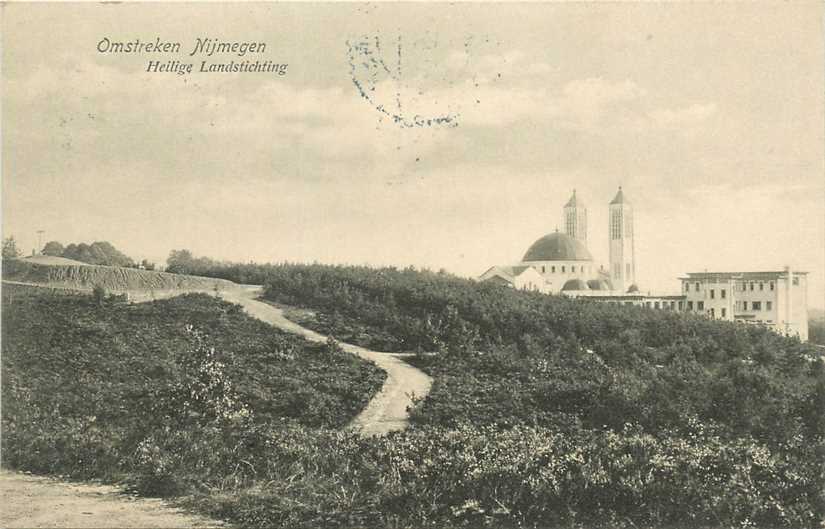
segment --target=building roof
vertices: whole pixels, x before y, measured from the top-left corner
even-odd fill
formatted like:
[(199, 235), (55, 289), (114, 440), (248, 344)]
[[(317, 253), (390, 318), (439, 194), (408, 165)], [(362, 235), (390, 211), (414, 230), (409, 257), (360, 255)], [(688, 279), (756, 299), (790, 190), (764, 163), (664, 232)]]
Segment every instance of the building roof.
[[(746, 280), (775, 279), (787, 275), (788, 271), (765, 271), (743, 272), (703, 272), (687, 273), (687, 277), (680, 277), (679, 280)], [(808, 271), (798, 271), (792, 270), (791, 272), (796, 275), (807, 275)]]
[(580, 279), (571, 279), (565, 282), (561, 290), (566, 291), (589, 290), (587, 283)]
[(590, 253), (582, 243), (563, 233), (556, 232), (547, 235), (535, 241), (528, 249), (522, 260), (526, 262), (535, 261), (592, 261), (593, 259)]
[(565, 205), (564, 207), (566, 208), (571, 207), (583, 207), (584, 203), (578, 198), (577, 199), (576, 190), (574, 189), (571, 197)]
[(599, 291), (607, 291), (612, 290), (611, 284), (607, 281), (603, 279), (592, 279), (587, 281), (587, 284), (590, 290)]
[(621, 186), (619, 186), (618, 191), (614, 198), (610, 203), (610, 205), (617, 204), (629, 204), (629, 202), (624, 196)]
[(516, 266), (495, 266), (490, 268), (484, 275), (492, 274), (488, 279), (495, 277), (499, 277), (509, 282), (520, 275), (526, 270), (533, 267), (526, 265), (518, 265)]

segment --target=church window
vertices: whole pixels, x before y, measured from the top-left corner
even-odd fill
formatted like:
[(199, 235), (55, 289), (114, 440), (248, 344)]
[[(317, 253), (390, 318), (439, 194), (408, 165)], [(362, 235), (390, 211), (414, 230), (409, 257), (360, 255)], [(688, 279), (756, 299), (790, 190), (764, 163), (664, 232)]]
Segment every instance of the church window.
[(772, 302), (770, 301), (766, 301), (766, 310), (768, 311), (772, 310)]
[(726, 291), (725, 289), (721, 289), (720, 291), (720, 295), (721, 299), (725, 299), (726, 297)]
[(611, 239), (616, 240), (621, 238), (622, 224), (622, 216), (620, 212), (614, 211), (611, 215)]

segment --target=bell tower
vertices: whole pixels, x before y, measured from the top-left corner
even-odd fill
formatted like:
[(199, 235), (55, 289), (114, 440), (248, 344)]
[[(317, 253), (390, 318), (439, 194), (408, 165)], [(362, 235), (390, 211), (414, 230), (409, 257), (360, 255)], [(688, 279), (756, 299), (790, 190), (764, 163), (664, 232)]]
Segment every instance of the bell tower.
[(564, 219), (565, 233), (572, 238), (579, 241), (587, 247), (587, 210), (583, 202), (578, 198), (574, 189), (571, 197), (564, 207)]
[(617, 193), (609, 206), (609, 243), (610, 275), (614, 288), (622, 292), (626, 292), (628, 288), (636, 283), (635, 270), (635, 251), (633, 221), (633, 207), (625, 197), (620, 185)]

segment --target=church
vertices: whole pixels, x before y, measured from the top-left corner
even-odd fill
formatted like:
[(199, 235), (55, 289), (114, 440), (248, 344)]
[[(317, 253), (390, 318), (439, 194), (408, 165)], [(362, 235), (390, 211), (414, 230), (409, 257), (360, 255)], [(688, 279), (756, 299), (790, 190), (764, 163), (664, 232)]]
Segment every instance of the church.
[(682, 284), (681, 293), (664, 295), (642, 294), (637, 285), (633, 209), (620, 186), (609, 207), (609, 269), (596, 265), (587, 247), (587, 209), (575, 191), (564, 207), (564, 233), (557, 231), (539, 238), (527, 250), (520, 262), (506, 266), (494, 266), (481, 275), (479, 280), (495, 282), (515, 288), (586, 299), (596, 302), (700, 314), (709, 318), (765, 326), (778, 333), (797, 337), (804, 342), (808, 339), (807, 272), (792, 269), (746, 272), (693, 272), (679, 278)]
[(549, 294), (564, 294), (573, 296), (595, 294), (602, 296), (619, 295), (638, 292), (636, 281), (636, 269), (632, 206), (620, 186), (609, 206), (609, 249), (610, 261), (608, 270), (595, 264), (587, 245), (587, 208), (575, 191), (564, 207), (564, 233), (557, 231), (539, 238), (528, 248), (521, 261), (516, 264), (507, 266), (494, 266), (480, 276), (479, 280), (500, 282), (515, 288), (533, 290)]

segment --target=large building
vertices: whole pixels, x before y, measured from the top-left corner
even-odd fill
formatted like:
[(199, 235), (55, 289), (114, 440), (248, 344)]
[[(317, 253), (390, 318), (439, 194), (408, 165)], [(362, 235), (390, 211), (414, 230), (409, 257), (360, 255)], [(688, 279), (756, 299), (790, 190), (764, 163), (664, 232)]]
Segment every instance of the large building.
[(560, 294), (600, 302), (648, 307), (654, 309), (680, 311), (701, 314), (711, 318), (766, 326), (781, 334), (798, 337), (805, 342), (808, 337), (807, 272), (792, 271), (788, 268), (780, 272), (712, 272), (690, 273), (680, 279), (683, 284), (679, 295), (654, 295), (640, 293), (637, 285), (633, 209), (620, 186), (618, 192), (608, 206), (609, 269), (598, 266), (587, 248), (587, 208), (575, 191), (563, 209), (564, 233), (556, 231), (539, 238), (528, 248), (521, 261), (512, 265), (490, 267), (479, 279), (483, 281), (493, 281), (519, 289), (533, 290), (549, 294)]
[(711, 318), (768, 326), (779, 333), (798, 337), (805, 342), (808, 338), (807, 272), (792, 271), (787, 266), (784, 271), (746, 272), (688, 273), (686, 277), (680, 278), (685, 299), (684, 306), (685, 311), (704, 314)]
[(518, 288), (526, 288), (550, 294), (566, 293), (573, 296), (591, 292), (621, 294), (638, 291), (635, 282), (635, 255), (633, 237), (633, 216), (632, 207), (620, 188), (609, 205), (610, 219), (610, 267), (607, 271), (601, 266), (597, 266), (587, 247), (587, 208), (575, 191), (564, 207), (564, 234), (557, 230), (538, 239), (528, 248), (521, 261), (512, 265), (491, 267), (481, 276), (480, 280), (492, 280)]

